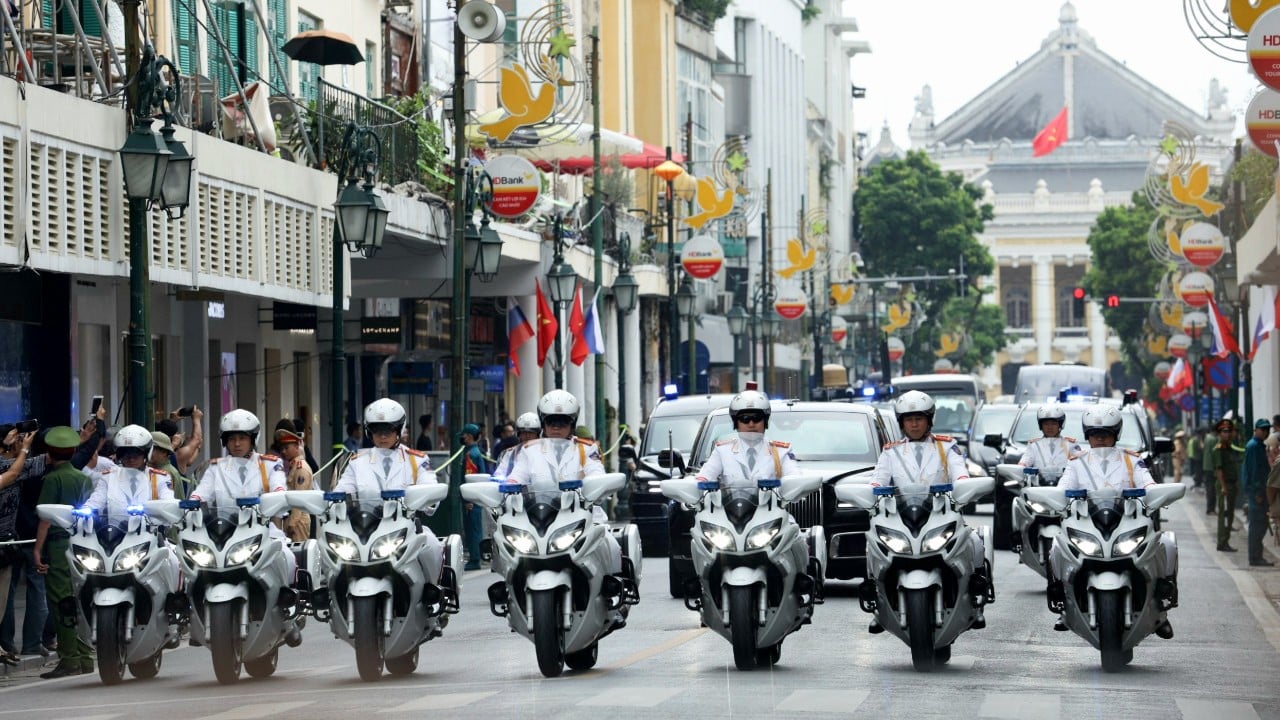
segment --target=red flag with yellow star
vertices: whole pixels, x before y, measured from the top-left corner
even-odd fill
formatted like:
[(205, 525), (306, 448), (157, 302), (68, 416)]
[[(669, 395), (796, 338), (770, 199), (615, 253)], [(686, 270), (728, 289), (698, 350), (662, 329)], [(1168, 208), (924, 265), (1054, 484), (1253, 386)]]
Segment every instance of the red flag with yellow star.
[[(544, 365), (547, 353), (553, 344), (559, 328), (555, 313), (542, 291), (539, 283), (535, 280), (536, 292), (537, 316), (537, 363), (540, 368)], [(561, 362), (558, 357), (555, 362)]]
[(1065, 106), (1055, 118), (1046, 125), (1035, 137), (1032, 142), (1033, 156), (1038, 157), (1051, 153), (1067, 139), (1067, 110)]

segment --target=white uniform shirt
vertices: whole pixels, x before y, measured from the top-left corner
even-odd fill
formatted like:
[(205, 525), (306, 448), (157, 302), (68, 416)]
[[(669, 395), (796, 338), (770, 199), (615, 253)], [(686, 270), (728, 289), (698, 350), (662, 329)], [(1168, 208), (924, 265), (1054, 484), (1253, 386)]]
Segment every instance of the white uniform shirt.
[(493, 475), (496, 477), (506, 477), (510, 475), (514, 468), (516, 460), (523, 447), (522, 443), (517, 445), (507, 448), (498, 458)]
[(362, 450), (351, 457), (333, 491), (351, 494), (364, 501), (380, 501), (382, 491), (402, 489), (412, 485), (436, 484), (438, 480), (426, 453), (410, 449), (400, 445), (388, 451), (375, 448)]
[(190, 495), (191, 499), (202, 500), (211, 505), (226, 508), (234, 508), (238, 498), (258, 497), (266, 491), (273, 492), (287, 490), (287, 480), (283, 462), (279, 457), (253, 452), (249, 458), (222, 457), (212, 460), (196, 488)]
[[(778, 479), (799, 472), (799, 465), (787, 442), (762, 439), (756, 443), (750, 443), (736, 436), (717, 442), (706, 462), (700, 468), (697, 475), (697, 481), (720, 481), (722, 488), (754, 488), (759, 480)], [(753, 459), (751, 450), (755, 450)]]
[(579, 438), (565, 439), (538, 438), (525, 443), (506, 478), (507, 482), (529, 485), (531, 490), (538, 492), (557, 491), (560, 480), (579, 480), (586, 477), (605, 473), (598, 446), (593, 442)]
[(85, 475), (93, 482), (95, 490), (105, 477), (120, 467), (112, 459), (98, 454), (94, 467), (85, 466), (82, 470)]
[(1129, 488), (1143, 488), (1156, 484), (1145, 464), (1136, 454), (1116, 447), (1106, 448), (1092, 448), (1073, 458), (1067, 465), (1057, 487), (1064, 489), (1082, 489), (1090, 491), (1105, 488), (1121, 490)]
[(954, 440), (947, 436), (930, 434), (920, 441), (902, 440), (885, 446), (869, 481), (874, 486), (891, 486), (905, 484), (936, 484), (953, 483), (968, 477), (966, 460)]
[(1046, 469), (1058, 469), (1065, 468), (1071, 458), (1081, 452), (1081, 448), (1074, 439), (1060, 436), (1056, 438), (1048, 438), (1042, 437), (1031, 440), (1019, 463), (1022, 467)]
[(167, 500), (174, 499), (171, 478), (167, 472), (148, 467), (144, 470), (120, 467), (114, 467), (102, 474), (102, 481), (96, 484), (84, 507), (96, 510), (114, 521), (126, 518), (128, 506), (139, 506), (150, 500)]

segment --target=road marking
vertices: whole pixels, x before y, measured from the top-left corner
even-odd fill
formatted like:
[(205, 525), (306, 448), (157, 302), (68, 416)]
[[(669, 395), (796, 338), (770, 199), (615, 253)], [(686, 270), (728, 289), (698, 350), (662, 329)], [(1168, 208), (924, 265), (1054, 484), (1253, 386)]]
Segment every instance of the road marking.
[(596, 674), (601, 674), (624, 668), (647, 659), (691, 641), (708, 632), (709, 628), (696, 628), (684, 632), (664, 642), (637, 652), (608, 667), (599, 669)]
[(969, 655), (958, 655), (951, 658), (946, 667), (961, 670), (971, 670), (975, 665), (978, 657)]
[(1055, 694), (1044, 694), (986, 693), (978, 715), (984, 718), (999, 718), (1011, 720), (1020, 720), (1024, 718), (1037, 718), (1037, 720), (1057, 720), (1060, 715), (1060, 696)]
[(814, 712), (837, 713), (852, 715), (856, 709), (870, 694), (870, 690), (830, 690), (803, 689), (794, 691), (774, 707), (777, 712)]
[(447, 693), (420, 698), (392, 708), (387, 708), (380, 711), (382, 713), (392, 713), (450, 709), (460, 708), (496, 694), (497, 690), (486, 692), (464, 693)]
[(122, 714), (105, 714), (82, 716), (76, 716), (76, 720), (112, 720), (113, 718), (122, 717)]
[(1238, 569), (1225, 559), (1224, 554), (1216, 551), (1216, 537), (1211, 545), (1209, 533), (1202, 518), (1197, 512), (1188, 509), (1190, 505), (1184, 503), (1177, 506), (1189, 520), (1204, 549), (1214, 563), (1232, 579), (1244, 602), (1260, 625), (1265, 637), (1276, 651), (1280, 653), (1280, 615), (1257, 582), (1249, 573)]
[(236, 707), (214, 715), (206, 716), (201, 720), (255, 720), (285, 713), (296, 709), (314, 704), (314, 701), (304, 701), (300, 702), (289, 702), (261, 703)]
[(1177, 698), (1176, 703), (1181, 713), (1182, 720), (1259, 720), (1259, 715), (1250, 703), (1235, 701), (1212, 700)]
[(640, 707), (654, 707), (681, 692), (683, 688), (651, 687), (634, 687), (634, 686), (609, 690), (579, 702), (579, 706)]

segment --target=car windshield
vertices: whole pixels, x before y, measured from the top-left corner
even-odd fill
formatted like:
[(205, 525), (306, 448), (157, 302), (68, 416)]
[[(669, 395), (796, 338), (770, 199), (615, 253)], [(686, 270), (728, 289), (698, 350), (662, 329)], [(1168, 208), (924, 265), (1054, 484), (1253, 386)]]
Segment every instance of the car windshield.
[(933, 431), (946, 434), (967, 435), (970, 423), (974, 415), (974, 401), (972, 395), (960, 396), (934, 395), (935, 407), (935, 414), (933, 424)]
[[(795, 411), (772, 414), (766, 434), (769, 439), (791, 443), (791, 451), (800, 461), (834, 461), (872, 464), (876, 462), (878, 445), (875, 428), (869, 417), (859, 413), (818, 411)], [(700, 465), (708, 457), (715, 442), (733, 436), (731, 421), (727, 413), (710, 416), (694, 457), (694, 465)]]
[(642, 456), (656, 455), (662, 450), (672, 447), (680, 452), (683, 456), (688, 457), (699, 427), (706, 415), (672, 415), (650, 418), (646, 427), (644, 445), (641, 451)]
[(974, 422), (973, 436), (976, 442), (980, 442), (985, 436), (992, 434), (998, 434), (1002, 436), (1008, 436), (1014, 419), (1017, 415), (1019, 408), (1015, 406), (986, 405), (979, 409)]
[[(1042, 435), (1037, 424), (1036, 412), (1038, 408), (1027, 406), (1020, 415), (1012, 435), (1012, 441), (1023, 444)], [(1126, 413), (1122, 413), (1123, 423), (1116, 447), (1137, 451), (1144, 450), (1141, 433), (1134, 418)], [(1085, 408), (1066, 408), (1066, 421), (1062, 430), (1062, 435), (1073, 438), (1082, 446), (1086, 446), (1081, 419)]]

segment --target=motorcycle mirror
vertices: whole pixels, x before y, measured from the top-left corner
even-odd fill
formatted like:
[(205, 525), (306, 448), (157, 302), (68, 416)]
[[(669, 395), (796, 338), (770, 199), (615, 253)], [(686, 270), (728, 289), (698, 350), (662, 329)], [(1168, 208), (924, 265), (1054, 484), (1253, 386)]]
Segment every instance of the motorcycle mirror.
[[(286, 492), (287, 502), (291, 508), (298, 509), (313, 515), (322, 515), (327, 507), (326, 493), (321, 490), (295, 490)], [(338, 493), (342, 495), (345, 500), (345, 493)]]
[(51, 523), (61, 529), (68, 530), (74, 525), (74, 513), (75, 509), (70, 505), (54, 504), (42, 504), (37, 506), (37, 514), (40, 519)]
[(674, 449), (664, 449), (659, 452), (658, 457), (659, 466), (665, 469), (675, 469), (678, 473), (683, 474), (686, 468), (684, 460), (680, 452)]
[(697, 505), (701, 500), (702, 492), (696, 479), (692, 478), (676, 478), (661, 481), (660, 486), (663, 495), (686, 505)]
[(1003, 435), (996, 433), (984, 435), (983, 441), (983, 445), (998, 451), (1003, 449), (1004, 439)]

